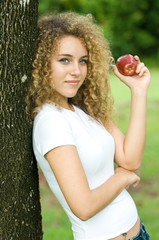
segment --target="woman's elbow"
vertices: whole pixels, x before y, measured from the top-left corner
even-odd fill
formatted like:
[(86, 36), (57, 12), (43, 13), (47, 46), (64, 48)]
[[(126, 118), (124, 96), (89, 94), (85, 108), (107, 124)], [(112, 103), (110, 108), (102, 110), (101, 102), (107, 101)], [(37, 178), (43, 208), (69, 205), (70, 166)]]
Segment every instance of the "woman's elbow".
[(76, 216), (82, 221), (86, 221), (91, 217), (89, 215), (83, 214), (78, 215), (80, 216)]
[(86, 221), (92, 217), (94, 217), (92, 216), (96, 214), (90, 209), (92, 208), (89, 207), (81, 207), (73, 211), (74, 215), (80, 219), (82, 221)]
[(135, 171), (139, 169), (141, 164), (139, 163), (135, 165), (134, 166), (132, 171)]
[(125, 164), (124, 168), (130, 171), (135, 171), (139, 169), (141, 164), (142, 163), (134, 163), (133, 162)]

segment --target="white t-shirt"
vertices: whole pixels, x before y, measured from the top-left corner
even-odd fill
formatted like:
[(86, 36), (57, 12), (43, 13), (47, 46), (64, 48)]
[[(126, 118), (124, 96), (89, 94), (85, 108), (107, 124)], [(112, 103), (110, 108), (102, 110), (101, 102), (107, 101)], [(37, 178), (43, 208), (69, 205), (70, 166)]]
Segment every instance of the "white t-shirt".
[(136, 223), (138, 216), (136, 207), (133, 200), (127, 191), (123, 190), (110, 204), (91, 218), (86, 221), (82, 221), (72, 213), (64, 197), (48, 162), (44, 156), (47, 152), (58, 146), (67, 145), (72, 145), (76, 146), (80, 159), (87, 177), (90, 189), (94, 189), (102, 184), (114, 174), (114, 156), (115, 146), (113, 137), (109, 134), (105, 128), (80, 109), (74, 106), (75, 112), (63, 108), (59, 110), (52, 104), (45, 104), (35, 118), (33, 128), (33, 147), (36, 159), (45, 176), (52, 191), (64, 209), (72, 224), (73, 235), (75, 240), (107, 240), (115, 237), (131, 229)]

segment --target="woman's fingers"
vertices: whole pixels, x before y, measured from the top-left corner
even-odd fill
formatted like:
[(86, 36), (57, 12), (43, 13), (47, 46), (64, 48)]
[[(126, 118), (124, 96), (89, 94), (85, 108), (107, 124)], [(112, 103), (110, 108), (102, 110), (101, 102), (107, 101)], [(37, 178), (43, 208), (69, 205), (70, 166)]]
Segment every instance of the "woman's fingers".
[(145, 67), (144, 63), (142, 62), (137, 65), (136, 74), (139, 74), (137, 75), (142, 76), (145, 70), (146, 70)]
[(137, 62), (139, 65), (140, 62), (140, 58), (136, 55), (135, 54), (134, 58)]

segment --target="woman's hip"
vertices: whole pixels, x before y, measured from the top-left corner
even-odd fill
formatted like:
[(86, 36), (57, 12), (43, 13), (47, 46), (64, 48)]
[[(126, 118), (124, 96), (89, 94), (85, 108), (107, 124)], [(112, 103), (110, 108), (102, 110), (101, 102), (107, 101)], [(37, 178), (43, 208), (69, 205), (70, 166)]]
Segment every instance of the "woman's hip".
[(145, 227), (140, 218), (138, 216), (138, 219), (136, 223), (128, 232), (124, 233), (117, 237), (110, 240), (149, 240), (149, 236), (147, 232), (146, 231)]

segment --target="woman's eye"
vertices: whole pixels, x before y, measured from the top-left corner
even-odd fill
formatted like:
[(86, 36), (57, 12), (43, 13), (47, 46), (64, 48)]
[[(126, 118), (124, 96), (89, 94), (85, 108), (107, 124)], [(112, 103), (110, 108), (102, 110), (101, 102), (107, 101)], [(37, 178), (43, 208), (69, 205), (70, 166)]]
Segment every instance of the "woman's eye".
[(60, 62), (64, 63), (68, 63), (70, 61), (66, 58), (63, 58), (59, 60)]
[(87, 64), (88, 60), (86, 59), (82, 59), (80, 62), (80, 63), (85, 64)]

